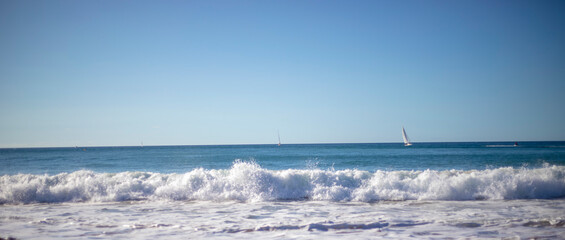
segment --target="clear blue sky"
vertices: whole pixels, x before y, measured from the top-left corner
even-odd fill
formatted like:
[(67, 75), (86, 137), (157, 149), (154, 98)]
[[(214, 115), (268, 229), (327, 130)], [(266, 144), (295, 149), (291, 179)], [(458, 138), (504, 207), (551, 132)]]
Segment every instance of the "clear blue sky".
[(278, 130), (284, 143), (369, 142), (400, 142), (402, 125), (414, 141), (484, 141), (565, 140), (565, 1), (249, 1), (48, 1), (0, 0), (0, 147), (127, 145), (196, 144), (225, 144), (276, 143)]

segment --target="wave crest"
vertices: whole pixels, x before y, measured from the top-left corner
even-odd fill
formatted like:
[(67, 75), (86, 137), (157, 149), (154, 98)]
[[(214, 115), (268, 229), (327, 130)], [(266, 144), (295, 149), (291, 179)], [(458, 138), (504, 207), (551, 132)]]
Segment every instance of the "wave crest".
[(230, 169), (214, 170), (198, 169), (182, 174), (166, 174), (145, 172), (97, 173), (85, 170), (54, 175), (36, 175), (28, 174), (6, 175), (0, 177), (0, 204), (13, 203), (93, 202), (144, 200), (183, 200), (244, 201), (308, 200), (331, 201), (353, 201), (368, 202), (386, 200), (420, 200), (545, 199), (565, 197), (565, 166), (548, 166), (532, 169), (522, 168), (516, 169), (511, 167), (483, 170), (462, 171), (458, 170), (440, 171), (429, 170), (423, 171), (382, 171), (370, 172), (351, 169), (335, 171), (329, 170), (272, 170), (262, 169), (257, 163), (236, 161)]

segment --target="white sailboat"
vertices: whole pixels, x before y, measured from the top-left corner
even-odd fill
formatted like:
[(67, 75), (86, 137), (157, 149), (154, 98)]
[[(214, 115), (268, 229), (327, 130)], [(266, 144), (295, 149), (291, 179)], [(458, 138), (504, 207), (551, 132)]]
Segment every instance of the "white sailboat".
[(411, 146), (412, 144), (409, 139), (403, 126), (402, 129), (402, 134), (405, 147), (406, 146)]
[(278, 135), (278, 146), (281, 146), (280, 134), (279, 131), (277, 131)]

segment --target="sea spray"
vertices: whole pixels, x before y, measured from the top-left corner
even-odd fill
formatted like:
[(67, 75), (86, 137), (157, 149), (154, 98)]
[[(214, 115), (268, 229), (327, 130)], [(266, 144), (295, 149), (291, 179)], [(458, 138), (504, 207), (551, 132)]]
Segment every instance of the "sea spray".
[(302, 169), (270, 170), (262, 168), (255, 162), (235, 161), (230, 169), (206, 169), (200, 168), (181, 174), (174, 173), (170, 174), (143, 172), (99, 173), (84, 170), (54, 175), (38, 175), (28, 174), (4, 175), (0, 177), (0, 204), (72, 202), (107, 202), (140, 200), (157, 201), (161, 200), (178, 201), (203, 200), (212, 201), (236, 201), (247, 202), (289, 200), (346, 201), (370, 202), (385, 200), (450, 200), (454, 201), (465, 200), (536, 199), (548, 199), (565, 197), (565, 166), (545, 166), (538, 168), (518, 168), (506, 167), (483, 170), (454, 170), (438, 171), (434, 170), (416, 171), (384, 171), (380, 170), (373, 172), (352, 169), (338, 170)]

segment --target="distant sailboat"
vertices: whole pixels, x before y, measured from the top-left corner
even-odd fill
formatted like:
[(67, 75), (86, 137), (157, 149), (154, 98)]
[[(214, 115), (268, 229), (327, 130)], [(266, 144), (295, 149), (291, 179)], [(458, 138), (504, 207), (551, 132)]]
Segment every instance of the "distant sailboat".
[(277, 131), (278, 135), (278, 146), (281, 146), (280, 134), (279, 131)]
[(409, 139), (403, 126), (402, 129), (402, 137), (403, 135), (404, 146), (411, 146), (412, 144)]

